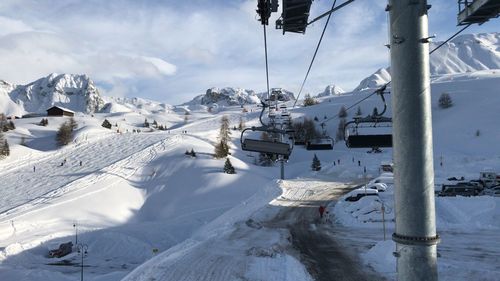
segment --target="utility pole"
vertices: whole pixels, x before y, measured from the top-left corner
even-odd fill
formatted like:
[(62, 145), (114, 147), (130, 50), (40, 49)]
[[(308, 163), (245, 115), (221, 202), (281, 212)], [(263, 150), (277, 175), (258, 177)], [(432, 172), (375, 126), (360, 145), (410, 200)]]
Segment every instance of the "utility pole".
[(393, 147), (395, 186), (395, 202), (396, 228), (392, 238), (397, 244), (395, 255), (397, 259), (397, 270), (398, 280), (411, 281), (423, 280), (432, 281), (438, 281), (437, 262), (437, 245), (439, 238), (436, 232), (435, 217), (434, 184), (431, 105), (430, 86), (428, 21), (427, 12), (429, 7), (426, 0), (390, 0), (386, 9), (390, 16), (390, 39), (392, 87), (393, 135)]

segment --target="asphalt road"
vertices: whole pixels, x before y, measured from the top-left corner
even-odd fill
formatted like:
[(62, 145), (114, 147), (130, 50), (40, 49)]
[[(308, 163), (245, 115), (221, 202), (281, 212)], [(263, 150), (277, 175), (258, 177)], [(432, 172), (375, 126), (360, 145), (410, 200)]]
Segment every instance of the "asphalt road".
[(340, 183), (328, 183), (329, 187), (325, 188), (316, 189), (312, 186), (308, 196), (299, 200), (293, 200), (287, 199), (286, 205), (274, 219), (268, 222), (267, 226), (271, 227), (288, 228), (292, 236), (292, 245), (297, 251), (301, 260), (306, 266), (310, 274), (318, 281), (333, 281), (337, 280), (346, 281), (371, 280), (386, 280), (368, 267), (364, 266), (357, 255), (359, 248), (342, 242), (345, 241), (335, 236), (340, 234), (334, 230), (335, 226), (320, 220), (318, 210), (320, 205), (324, 206), (333, 201), (343, 194), (353, 189), (355, 185), (344, 185)]

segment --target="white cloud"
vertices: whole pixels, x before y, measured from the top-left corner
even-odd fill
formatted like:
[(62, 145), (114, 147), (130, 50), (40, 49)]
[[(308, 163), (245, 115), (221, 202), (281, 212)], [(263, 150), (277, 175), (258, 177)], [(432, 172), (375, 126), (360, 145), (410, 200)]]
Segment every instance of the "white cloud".
[[(263, 36), (262, 27), (256, 19), (256, 0), (239, 1), (205, 0), (176, 1), (170, 0), (111, 0), (107, 1), (97, 0), (1, 0), (0, 5), (0, 58), (0, 78), (17, 83), (26, 83), (53, 72), (65, 73), (87, 73), (96, 81), (109, 86), (112, 95), (140, 95), (172, 103), (180, 103), (212, 86), (237, 86), (261, 91), (265, 89)], [(331, 21), (305, 89), (313, 94), (323, 90), (326, 85), (335, 83), (345, 89), (354, 88), (359, 81), (379, 68), (388, 65), (388, 55), (384, 45), (387, 41), (387, 14), (384, 10), (386, 1), (356, 1), (333, 14)], [(282, 35), (281, 31), (274, 30), (274, 22), (279, 15), (273, 13), (268, 31), (268, 45), (271, 86), (283, 86), (294, 91), (298, 91), (323, 28), (324, 20), (319, 21), (308, 29), (305, 35), (297, 34)], [(331, 1), (314, 1), (311, 13), (312, 18), (331, 8)], [(454, 17), (450, 16), (448, 30), (454, 31)], [(444, 8), (437, 5), (434, 14)], [(436, 26), (444, 21), (435, 19)]]

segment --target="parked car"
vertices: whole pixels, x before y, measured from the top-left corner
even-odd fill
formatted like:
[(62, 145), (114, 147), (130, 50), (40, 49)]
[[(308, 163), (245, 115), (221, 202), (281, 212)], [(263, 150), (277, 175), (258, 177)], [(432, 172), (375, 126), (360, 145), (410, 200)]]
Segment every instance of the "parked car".
[(373, 189), (378, 191), (379, 192), (384, 192), (388, 188), (387, 184), (383, 183), (374, 183), (372, 184), (367, 184), (366, 187), (368, 189)]
[(49, 257), (54, 257), (59, 258), (67, 255), (71, 253), (72, 251), (73, 244), (72, 242), (69, 242), (61, 244), (60, 245), (58, 249), (54, 249), (49, 251)]
[(380, 176), (371, 180), (369, 183), (370, 184), (381, 183), (390, 184), (394, 184), (394, 179), (393, 177), (384, 175), (385, 176)]
[(353, 202), (357, 201), (363, 197), (368, 196), (378, 196), (378, 191), (375, 189), (370, 189), (362, 187), (363, 188), (361, 188), (351, 191), (350, 195), (344, 200), (346, 201)]
[(443, 185), (442, 188), (441, 193), (440, 191), (439, 196), (475, 196), (479, 195), (481, 188), (478, 188), (477, 186), (465, 183), (458, 183), (455, 185)]

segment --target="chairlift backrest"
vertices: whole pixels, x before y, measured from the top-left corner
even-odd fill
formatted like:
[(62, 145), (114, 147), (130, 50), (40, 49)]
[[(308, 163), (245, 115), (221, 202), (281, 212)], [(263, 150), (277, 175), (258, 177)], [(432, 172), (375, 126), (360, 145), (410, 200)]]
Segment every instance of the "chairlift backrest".
[(265, 153), (275, 154), (289, 156), (292, 150), (289, 144), (281, 142), (275, 141), (270, 141), (250, 139), (245, 139), (242, 143), (242, 149), (246, 151), (252, 151), (256, 152)]

